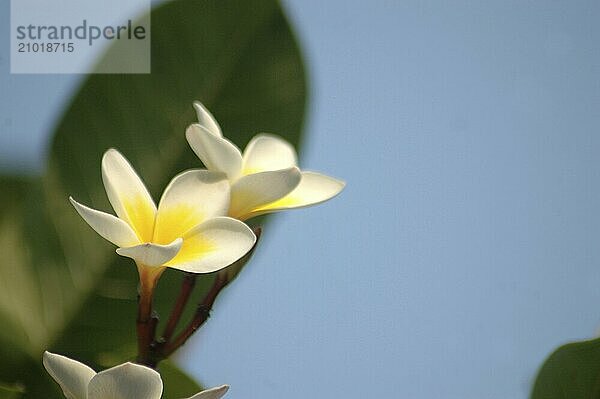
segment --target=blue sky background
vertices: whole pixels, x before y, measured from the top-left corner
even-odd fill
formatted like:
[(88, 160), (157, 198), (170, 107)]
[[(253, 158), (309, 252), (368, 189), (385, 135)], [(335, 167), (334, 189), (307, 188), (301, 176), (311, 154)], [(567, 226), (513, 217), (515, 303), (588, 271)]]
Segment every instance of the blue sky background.
[[(193, 349), (180, 360), (208, 385), (230, 383), (232, 398), (474, 398), (526, 398), (539, 363), (558, 345), (567, 341), (595, 336), (600, 327), (600, 163), (597, 158), (600, 148), (600, 3), (592, 1), (399, 1), (284, 0), (284, 5), (299, 35), (312, 80), (312, 91), (302, 165), (346, 179), (348, 186), (339, 198), (321, 206), (274, 217), (253, 263), (219, 301), (214, 315), (192, 342)], [(9, 76), (6, 41), (0, 42), (0, 166), (39, 168), (53, 121), (77, 83), (78, 76)], [(0, 35), (8, 37), (8, 1), (0, 0)]]

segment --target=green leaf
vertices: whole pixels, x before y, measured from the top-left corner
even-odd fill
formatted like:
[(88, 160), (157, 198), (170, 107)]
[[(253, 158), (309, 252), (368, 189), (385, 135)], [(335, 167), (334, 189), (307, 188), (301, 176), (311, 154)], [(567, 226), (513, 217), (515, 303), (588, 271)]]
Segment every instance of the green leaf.
[(542, 366), (536, 379), (531, 395), (531, 399), (585, 399), (600, 398), (600, 339), (572, 343), (562, 346), (549, 356)]
[[(8, 178), (3, 201), (11, 202), (0, 215), (0, 249), (8, 261), (0, 265), (0, 354), (0, 380), (23, 383), (31, 397), (60, 397), (59, 392), (41, 367), (41, 353), (46, 349), (66, 355), (100, 369), (132, 359), (135, 354), (135, 326), (137, 273), (133, 262), (114, 253), (114, 247), (102, 239), (82, 221), (66, 200), (69, 195), (94, 208), (110, 211), (100, 176), (100, 159), (107, 148), (116, 147), (128, 158), (143, 178), (156, 200), (171, 177), (181, 170), (202, 166), (189, 147), (184, 136), (185, 128), (196, 120), (191, 101), (200, 100), (214, 113), (227, 137), (243, 147), (255, 133), (266, 131), (276, 133), (298, 146), (303, 119), (306, 93), (303, 66), (298, 47), (277, 1), (214, 0), (210, 1), (176, 0), (152, 11), (152, 73), (148, 75), (91, 75), (84, 81), (56, 128), (47, 169), (42, 177), (27, 180)], [(156, 308), (165, 319), (179, 288), (181, 274), (170, 270), (161, 279), (156, 299)], [(193, 301), (197, 300), (215, 276), (209, 275), (200, 279)]]

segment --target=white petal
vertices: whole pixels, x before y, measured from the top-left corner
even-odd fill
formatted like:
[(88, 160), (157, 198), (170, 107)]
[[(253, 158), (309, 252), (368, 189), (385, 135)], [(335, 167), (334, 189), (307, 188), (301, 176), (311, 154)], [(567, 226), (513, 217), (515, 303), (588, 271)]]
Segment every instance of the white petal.
[(199, 124), (205, 127), (211, 133), (218, 137), (222, 137), (222, 132), (220, 127), (213, 115), (211, 114), (203, 104), (198, 101), (194, 101), (193, 105), (196, 111), (197, 116)]
[(293, 146), (283, 139), (277, 136), (265, 134), (261, 134), (254, 137), (248, 144), (243, 155), (243, 163), (242, 170), (245, 175), (258, 172), (284, 169), (297, 166), (297, 159), (296, 152)]
[(52, 377), (61, 387), (66, 398), (71, 399), (86, 399), (88, 385), (96, 373), (89, 367), (81, 363), (61, 355), (51, 353), (46, 351), (43, 356), (43, 363), (47, 371)]
[(300, 184), (291, 193), (279, 200), (258, 209), (252, 216), (281, 210), (304, 207), (314, 205), (329, 200), (341, 192), (345, 186), (345, 182), (325, 175), (314, 172), (305, 172), (302, 172), (302, 178)]
[(128, 161), (115, 149), (109, 149), (104, 155), (102, 161), (102, 173), (104, 185), (110, 202), (119, 218), (127, 222), (133, 229), (142, 242), (151, 241), (156, 207), (147, 189)]
[(201, 392), (187, 399), (220, 399), (228, 391), (229, 387), (228, 385), (223, 385), (221, 386), (212, 388)]
[(174, 259), (168, 262), (166, 266), (193, 273), (210, 273), (228, 266), (246, 254), (252, 247), (256, 241), (256, 237), (251, 229), (244, 223), (230, 217), (218, 217), (205, 222), (188, 232), (184, 238), (184, 242), (181, 250)]
[(190, 146), (208, 169), (225, 173), (229, 179), (234, 180), (240, 175), (242, 166), (242, 156), (240, 150), (232, 143), (226, 139), (221, 137), (217, 137), (204, 127), (197, 124), (193, 124), (186, 130), (186, 137)]
[(87, 399), (160, 399), (162, 394), (163, 386), (159, 373), (147, 367), (131, 363), (126, 363), (101, 372), (91, 379), (89, 386)]
[(161, 266), (175, 257), (182, 247), (183, 243), (183, 238), (178, 238), (166, 245), (147, 243), (135, 246), (123, 248), (118, 248), (116, 251), (119, 255), (131, 258), (135, 260), (137, 264), (153, 267)]
[(112, 215), (85, 206), (77, 202), (71, 197), (68, 198), (80, 216), (101, 236), (112, 243), (120, 247), (125, 247), (137, 244), (139, 241), (135, 233), (127, 223), (120, 219)]
[(166, 188), (160, 201), (156, 219), (153, 242), (166, 244), (178, 237), (183, 237), (186, 232), (204, 221), (213, 217), (226, 215), (229, 207), (230, 197), (230, 185), (224, 173), (204, 170), (188, 170), (176, 176)]
[(301, 173), (297, 167), (273, 171), (261, 172), (241, 177), (231, 187), (231, 203), (229, 211), (229, 216), (242, 220), (246, 219), (254, 210), (265, 206), (285, 196), (291, 192), (297, 187), (301, 180)]

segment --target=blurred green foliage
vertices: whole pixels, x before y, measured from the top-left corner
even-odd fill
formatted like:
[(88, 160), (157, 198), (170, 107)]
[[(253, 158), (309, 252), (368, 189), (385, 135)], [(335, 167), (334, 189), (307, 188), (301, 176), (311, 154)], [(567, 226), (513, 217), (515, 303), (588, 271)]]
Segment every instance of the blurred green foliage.
[[(156, 200), (171, 177), (181, 170), (202, 166), (185, 141), (184, 129), (196, 120), (191, 101), (200, 100), (213, 112), (227, 137), (243, 147), (256, 132), (274, 132), (298, 146), (306, 101), (305, 75), (298, 46), (277, 1), (214, 0), (210, 1), (174, 0), (152, 11), (152, 73), (147, 75), (89, 75), (73, 98), (55, 130), (47, 167), (41, 177), (1, 176), (0, 249), (4, 257), (0, 273), (0, 384), (22, 384), (27, 398), (61, 398), (62, 394), (43, 369), (40, 356), (45, 349), (72, 357), (99, 370), (135, 357), (135, 328), (137, 271), (131, 260), (117, 256), (112, 245), (104, 241), (82, 221), (67, 201), (69, 195), (94, 208), (111, 212), (101, 181), (100, 162), (103, 152), (110, 147), (118, 148), (137, 169)], [(165, 363), (163, 373), (166, 398), (180, 398), (197, 389), (196, 384), (170, 363)], [(157, 310), (165, 319), (178, 291), (181, 277), (178, 272), (169, 270), (160, 281), (156, 301)], [(201, 277), (193, 300), (197, 299), (212, 281), (211, 275)]]
[(9, 386), (0, 384), (0, 398), (5, 399), (18, 399), (22, 397), (24, 392), (24, 388), (22, 386), (16, 385)]

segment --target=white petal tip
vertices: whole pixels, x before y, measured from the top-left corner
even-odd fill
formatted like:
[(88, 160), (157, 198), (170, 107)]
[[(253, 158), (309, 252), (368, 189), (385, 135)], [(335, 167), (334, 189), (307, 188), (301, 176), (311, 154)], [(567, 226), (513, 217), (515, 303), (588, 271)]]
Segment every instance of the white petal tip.
[(118, 156), (122, 157), (122, 154), (116, 149), (111, 147), (104, 152), (102, 159), (103, 161), (107, 158), (109, 157)]
[(122, 220), (114, 216), (88, 207), (77, 202), (71, 197), (68, 198), (76, 211), (89, 225), (94, 230), (101, 236), (107, 240), (118, 246), (124, 247), (134, 245), (139, 242), (134, 232), (128, 224)]
[(227, 393), (229, 389), (229, 385), (224, 385), (217, 387), (207, 390), (207, 392), (209, 392), (213, 395), (212, 397), (216, 399), (220, 398)]
[(199, 124), (206, 128), (209, 132), (218, 137), (222, 137), (222, 133), (220, 128), (216, 120), (209, 110), (199, 101), (194, 101), (193, 106), (196, 112)]
[(73, 207), (79, 212), (84, 208), (93, 209), (88, 207), (78, 202), (71, 196), (69, 196), (69, 200)]
[(64, 393), (67, 398), (85, 398), (88, 384), (95, 374), (94, 370), (87, 366), (77, 361), (64, 356), (45, 351), (43, 355), (43, 365), (52, 378), (59, 384)]
[(196, 100), (194, 101), (193, 102), (193, 107), (196, 111), (197, 112), (208, 112), (207, 108), (200, 102), (201, 101)]
[(229, 385), (224, 385), (220, 386), (205, 390), (195, 395), (188, 399), (219, 399), (225, 395), (229, 389)]
[(342, 191), (346, 186), (346, 182), (345, 181), (333, 178), (330, 179), (332, 179), (334, 183), (338, 184), (339, 188), (339, 189), (338, 193)]
[(346, 184), (344, 181), (325, 175), (316, 172), (306, 171), (302, 171), (302, 179), (299, 185), (287, 196), (264, 207), (258, 209), (245, 219), (266, 213), (289, 209), (299, 208), (316, 205), (329, 200), (338, 195), (344, 188)]

